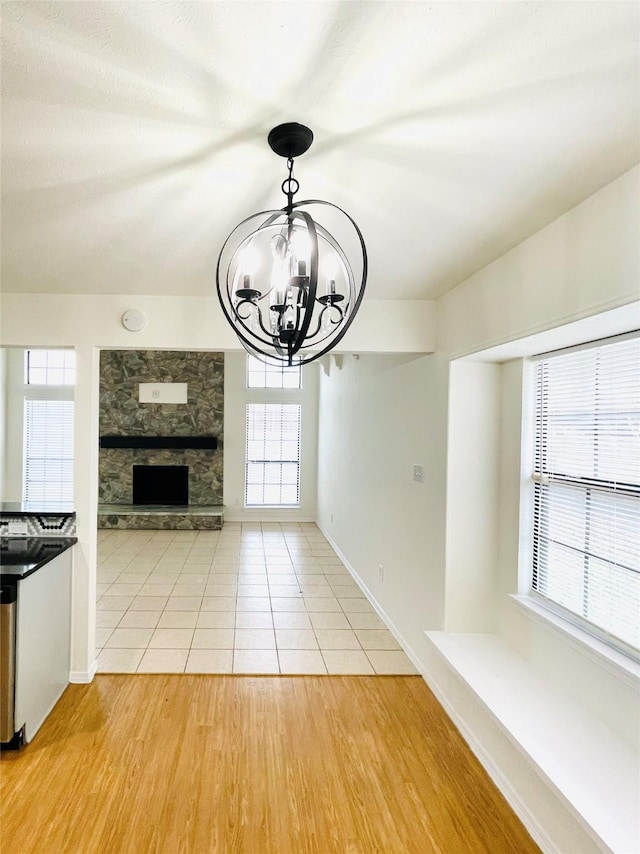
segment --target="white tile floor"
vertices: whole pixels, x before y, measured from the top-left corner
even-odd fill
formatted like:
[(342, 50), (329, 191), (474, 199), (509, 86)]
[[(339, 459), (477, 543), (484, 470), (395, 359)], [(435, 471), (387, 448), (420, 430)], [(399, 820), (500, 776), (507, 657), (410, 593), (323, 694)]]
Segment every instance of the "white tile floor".
[(226, 523), (221, 532), (99, 530), (97, 628), (98, 667), (101, 672), (161, 672), (273, 674), (412, 674), (417, 672), (315, 524)]

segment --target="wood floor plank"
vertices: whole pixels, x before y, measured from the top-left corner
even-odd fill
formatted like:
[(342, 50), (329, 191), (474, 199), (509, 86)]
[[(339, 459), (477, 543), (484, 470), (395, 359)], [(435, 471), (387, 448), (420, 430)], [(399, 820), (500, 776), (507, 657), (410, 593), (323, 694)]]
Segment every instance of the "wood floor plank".
[(21, 854), (372, 854), (530, 854), (539, 851), (419, 677), (253, 677), (190, 675), (98, 675), (92, 684), (70, 686), (32, 743), (20, 754), (3, 753), (1, 765), (0, 851)]

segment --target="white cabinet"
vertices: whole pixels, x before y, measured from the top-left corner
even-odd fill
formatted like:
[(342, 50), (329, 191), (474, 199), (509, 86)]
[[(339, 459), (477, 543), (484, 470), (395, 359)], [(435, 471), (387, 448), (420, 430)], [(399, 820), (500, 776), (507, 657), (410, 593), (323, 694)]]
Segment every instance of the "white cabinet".
[(25, 725), (25, 742), (31, 740), (54, 706), (69, 682), (70, 656), (71, 582), (72, 549), (67, 549), (31, 575), (18, 582), (16, 632), (15, 731)]

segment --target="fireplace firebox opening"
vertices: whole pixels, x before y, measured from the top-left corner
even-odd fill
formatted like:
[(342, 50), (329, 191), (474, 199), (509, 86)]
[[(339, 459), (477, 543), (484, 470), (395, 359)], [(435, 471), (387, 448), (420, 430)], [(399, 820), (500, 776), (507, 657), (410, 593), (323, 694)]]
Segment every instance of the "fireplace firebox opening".
[(189, 505), (189, 494), (188, 481), (189, 467), (180, 465), (133, 465), (133, 491), (132, 503), (140, 505)]

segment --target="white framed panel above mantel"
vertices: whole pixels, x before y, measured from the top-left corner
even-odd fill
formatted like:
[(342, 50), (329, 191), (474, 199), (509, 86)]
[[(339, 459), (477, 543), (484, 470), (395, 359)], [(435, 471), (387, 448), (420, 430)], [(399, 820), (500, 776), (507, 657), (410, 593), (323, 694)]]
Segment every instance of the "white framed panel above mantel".
[(187, 404), (188, 387), (188, 383), (172, 383), (163, 382), (159, 383), (139, 383), (139, 402), (144, 403)]

